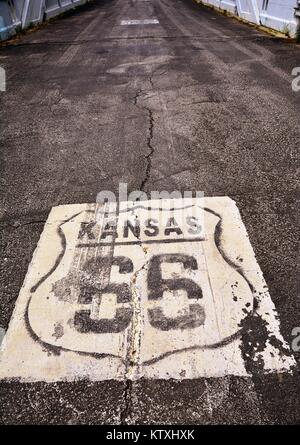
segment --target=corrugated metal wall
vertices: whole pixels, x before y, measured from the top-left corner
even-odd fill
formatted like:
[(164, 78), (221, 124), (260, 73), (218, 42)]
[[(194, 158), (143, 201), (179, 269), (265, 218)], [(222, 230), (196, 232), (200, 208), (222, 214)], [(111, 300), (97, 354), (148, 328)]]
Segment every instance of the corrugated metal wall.
[(33, 24), (37, 24), (66, 10), (88, 2), (89, 0), (0, 0), (0, 39), (4, 40), (10, 37), (20, 28), (24, 29)]

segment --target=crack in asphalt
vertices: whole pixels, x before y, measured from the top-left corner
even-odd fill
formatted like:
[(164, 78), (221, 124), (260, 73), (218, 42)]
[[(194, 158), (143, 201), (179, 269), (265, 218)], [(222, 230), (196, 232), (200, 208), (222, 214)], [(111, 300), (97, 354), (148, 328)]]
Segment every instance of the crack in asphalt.
[(139, 89), (133, 98), (133, 101), (135, 106), (139, 106), (137, 105), (138, 103), (138, 99), (142, 96), (143, 92), (143, 91), (141, 88), (140, 91)]
[(29, 221), (24, 223), (20, 223), (17, 221), (16, 221), (13, 223), (9, 223), (2, 227), (4, 229), (11, 227), (12, 228), (17, 229), (25, 226), (37, 224), (45, 224), (46, 222), (46, 220), (32, 220), (34, 221)]
[(145, 175), (140, 187), (140, 190), (143, 191), (145, 190), (145, 187), (150, 178), (151, 171), (152, 165), (152, 157), (154, 153), (154, 148), (152, 144), (154, 129), (154, 118), (152, 110), (148, 107), (145, 107), (148, 113), (149, 122), (148, 133), (147, 141), (147, 145), (149, 149), (149, 153), (145, 156), (147, 163)]
[[(143, 96), (144, 92), (142, 89), (139, 89), (133, 98), (134, 105), (140, 109), (147, 111), (149, 123), (148, 127), (147, 146), (149, 150), (148, 154), (145, 157), (147, 164), (144, 178), (141, 183), (140, 190), (144, 191), (147, 183), (150, 177), (152, 165), (152, 157), (155, 150), (152, 144), (154, 132), (154, 119), (153, 112), (150, 107), (144, 106), (140, 107), (138, 104), (139, 99)], [(132, 411), (133, 401), (132, 399), (133, 383), (128, 377), (128, 368), (126, 374), (125, 386), (123, 395), (124, 409), (121, 411), (120, 418), (121, 425), (126, 425)], [(137, 328), (139, 321), (136, 320), (136, 323), (133, 327), (129, 354), (132, 355), (132, 361), (129, 356), (129, 365), (132, 366), (134, 358), (139, 352), (136, 347), (140, 340), (140, 334)], [(147, 262), (136, 272), (133, 279), (135, 283), (139, 273), (147, 266)], [(148, 80), (152, 88), (155, 87), (151, 75)], [(140, 318), (140, 312), (139, 309), (137, 317)], [(139, 301), (138, 296), (137, 299)]]
[[(142, 322), (141, 311), (141, 301), (135, 286), (139, 275), (148, 265), (150, 261), (145, 261), (141, 268), (136, 271), (131, 279), (132, 293), (132, 302), (134, 309), (134, 316), (131, 330), (131, 334), (129, 337), (129, 348), (127, 354), (125, 378), (125, 386), (123, 394), (124, 408), (120, 414), (121, 425), (126, 425), (133, 410), (133, 401), (132, 397), (133, 389), (133, 382), (130, 378), (130, 374), (135, 366), (139, 367), (138, 362), (139, 362), (141, 341), (142, 330), (141, 326)], [(145, 255), (147, 255), (147, 249), (141, 246)]]
[(132, 396), (133, 382), (130, 380), (126, 380), (125, 382), (124, 395), (123, 399), (124, 401), (124, 408), (121, 412), (120, 417), (120, 424), (122, 425), (126, 425), (131, 412), (132, 412)]
[[(143, 89), (139, 89), (133, 98), (133, 102), (135, 106), (147, 112), (149, 124), (148, 127), (147, 145), (149, 152), (145, 155), (146, 163), (146, 169), (145, 174), (140, 186), (140, 190), (143, 191), (145, 190), (145, 187), (150, 178), (151, 171), (152, 165), (152, 157), (155, 151), (154, 147), (152, 143), (154, 134), (154, 127), (155, 121), (154, 117), (153, 112), (150, 107), (146, 106), (139, 107), (138, 102), (144, 93)], [(153, 83), (151, 75), (149, 81), (153, 89)]]
[(154, 87), (153, 76), (154, 75), (151, 75), (148, 80), (149, 80), (149, 82), (152, 88)]
[[(207, 37), (203, 37), (203, 35), (163, 35), (159, 36), (153, 35), (145, 35), (147, 34), (139, 36), (116, 37), (103, 37), (101, 41), (108, 42), (116, 41), (153, 40), (195, 40), (213, 43), (221, 43), (230, 41), (263, 42), (274, 41), (274, 42), (278, 41), (278, 37), (268, 36), (241, 36)], [(16, 49), (21, 48), (43, 46), (73, 46), (94, 43), (96, 39), (83, 39), (75, 42), (67, 40), (57, 41), (46, 41), (28, 42), (18, 43), (10, 41), (6, 41), (0, 42), (0, 47), (5, 49), (10, 48)], [(280, 38), (285, 41), (285, 37)]]

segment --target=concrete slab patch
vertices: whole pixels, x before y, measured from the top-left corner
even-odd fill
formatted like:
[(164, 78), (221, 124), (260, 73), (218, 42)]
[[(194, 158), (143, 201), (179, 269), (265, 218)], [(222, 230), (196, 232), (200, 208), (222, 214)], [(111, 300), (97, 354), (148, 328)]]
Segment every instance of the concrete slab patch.
[(87, 378), (91, 380), (155, 378), (164, 379), (187, 379), (205, 377), (221, 377), (226, 375), (247, 376), (254, 374), (291, 371), (295, 362), (287, 344), (281, 336), (278, 316), (234, 201), (226, 197), (194, 199), (112, 203), (103, 205), (89, 204), (60, 206), (52, 209), (32, 260), (1, 349), (0, 379), (19, 378), (23, 381), (46, 381), (71, 380)]
[(121, 22), (121, 26), (138, 25), (148, 25), (159, 24), (159, 21), (156, 19), (145, 19), (143, 20), (122, 20)]

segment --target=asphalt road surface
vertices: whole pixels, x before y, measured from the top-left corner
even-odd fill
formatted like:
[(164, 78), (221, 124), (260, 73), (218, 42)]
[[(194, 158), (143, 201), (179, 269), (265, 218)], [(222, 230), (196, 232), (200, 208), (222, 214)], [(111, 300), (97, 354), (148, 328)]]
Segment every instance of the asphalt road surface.
[[(0, 93), (1, 194), (0, 221), (1, 234), (0, 327), (6, 330), (30, 261), (51, 208), (61, 204), (94, 202), (100, 190), (117, 191), (120, 182), (127, 183), (129, 190), (203, 191), (206, 196), (228, 196), (236, 201), (280, 318), (282, 334), (288, 343), (292, 342), (292, 330), (300, 324), (299, 283), (299, 215), (298, 186), (300, 133), (299, 120), (300, 93), (293, 92), (291, 70), (300, 64), (300, 48), (288, 41), (272, 37), (188, 0), (98, 0), (19, 38), (0, 48), (0, 64), (7, 72), (7, 93)], [(300, 423), (300, 392), (299, 371), (292, 374), (188, 380), (157, 380), (88, 382), (32, 383), (6, 382), (1, 384), (1, 422), (7, 424), (32, 423), (63, 424), (176, 423), (186, 424), (251, 423)], [(155, 24), (121, 25), (122, 20), (146, 20), (158, 20)], [(299, 366), (300, 352), (294, 352), (295, 357)]]

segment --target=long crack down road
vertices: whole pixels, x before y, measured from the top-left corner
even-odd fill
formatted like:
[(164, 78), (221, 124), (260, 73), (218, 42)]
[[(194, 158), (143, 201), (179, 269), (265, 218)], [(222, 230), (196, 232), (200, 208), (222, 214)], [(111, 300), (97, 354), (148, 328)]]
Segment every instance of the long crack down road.
[(299, 123), (300, 92), (292, 88), (292, 70), (300, 64), (300, 48), (293, 42), (269, 35), (189, 0), (98, 0), (52, 21), (1, 46), (0, 63), (7, 76), (6, 92), (0, 93), (1, 192), (0, 221), (1, 234), (0, 335), (1, 423), (6, 424), (221, 424), (300, 423), (299, 351), (300, 347), (299, 260), (299, 217), (298, 186), (300, 130)]

